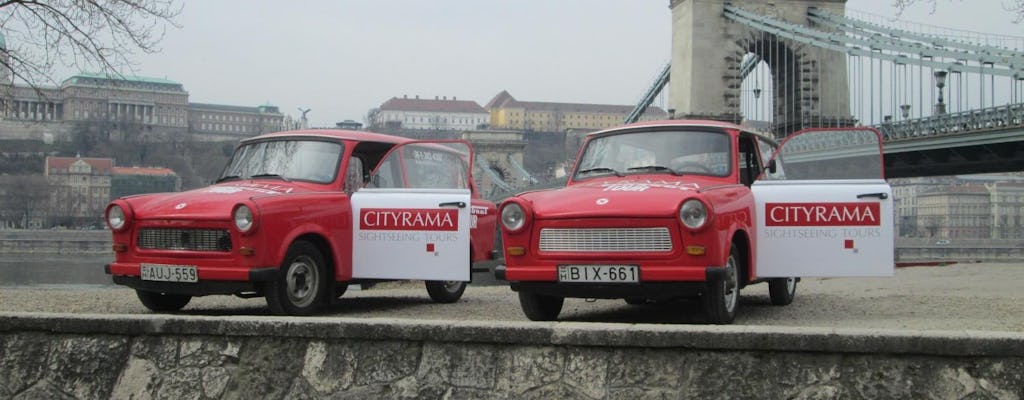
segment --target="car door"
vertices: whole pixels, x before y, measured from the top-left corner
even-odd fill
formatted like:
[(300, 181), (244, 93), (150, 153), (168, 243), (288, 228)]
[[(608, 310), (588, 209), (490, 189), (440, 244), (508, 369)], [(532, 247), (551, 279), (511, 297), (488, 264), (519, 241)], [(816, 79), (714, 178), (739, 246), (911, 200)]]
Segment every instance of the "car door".
[(844, 128), (840, 129), (811, 129), (798, 132), (783, 142), (765, 171), (752, 187), (756, 210), (756, 274), (758, 278), (783, 277), (843, 277), (892, 276), (894, 269), (894, 219), (891, 189), (884, 179), (881, 140), (880, 134), (872, 128)]
[(391, 149), (374, 170), (366, 187), (354, 192), (351, 197), (353, 221), (353, 278), (466, 281), (470, 279), (470, 257), (471, 195), (466, 167), (470, 152), (469, 144), (461, 141), (408, 142)]

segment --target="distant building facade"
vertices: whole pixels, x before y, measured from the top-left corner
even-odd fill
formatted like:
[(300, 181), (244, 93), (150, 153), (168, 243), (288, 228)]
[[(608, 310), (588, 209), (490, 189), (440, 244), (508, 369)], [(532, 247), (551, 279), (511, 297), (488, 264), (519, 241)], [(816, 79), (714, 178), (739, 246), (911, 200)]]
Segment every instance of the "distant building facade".
[(968, 176), (905, 178), (889, 180), (893, 190), (898, 236), (942, 239), (1024, 239), (1024, 177), (1010, 174), (985, 174)]
[(175, 192), (181, 190), (181, 179), (175, 172), (167, 168), (157, 167), (112, 167), (110, 198), (114, 199), (131, 195), (150, 193)]
[(78, 224), (101, 221), (104, 208), (110, 200), (113, 159), (107, 158), (63, 157), (46, 157), (44, 175), (51, 186), (50, 215), (69, 224)]
[(488, 124), (489, 116), (487, 111), (474, 101), (459, 100), (453, 95), (450, 100), (445, 96), (432, 99), (420, 99), (418, 95), (410, 98), (404, 94), (402, 98), (394, 97), (380, 105), (372, 125), (391, 130), (401, 129), (406, 130), (459, 131), (476, 129), (481, 126)]
[[(635, 107), (628, 105), (615, 105), (524, 101), (517, 100), (506, 91), (502, 91), (484, 106), (488, 110), (491, 127), (497, 129), (509, 129), (544, 132), (564, 132), (569, 129), (578, 130), (597, 130), (622, 125), (626, 117)], [(650, 106), (641, 117), (640, 121), (666, 119), (669, 115), (659, 107)]]
[(105, 208), (112, 198), (136, 194), (181, 191), (181, 181), (177, 174), (168, 168), (114, 167), (114, 158), (62, 157), (46, 157), (44, 175), (50, 185), (51, 191), (49, 213), (51, 219), (60, 225), (83, 225), (100, 223)]
[(95, 121), (136, 124), (145, 132), (213, 134), (234, 137), (245, 137), (282, 130), (285, 117), (276, 106), (268, 104), (250, 107), (189, 102), (189, 95), (181, 83), (165, 79), (133, 76), (125, 77), (85, 73), (80, 73), (64, 80), (59, 87), (42, 87), (37, 90), (27, 86), (0, 82), (0, 119), (5, 129), (0, 130), (0, 138), (37, 139), (39, 134), (59, 135), (68, 133), (68, 123)]

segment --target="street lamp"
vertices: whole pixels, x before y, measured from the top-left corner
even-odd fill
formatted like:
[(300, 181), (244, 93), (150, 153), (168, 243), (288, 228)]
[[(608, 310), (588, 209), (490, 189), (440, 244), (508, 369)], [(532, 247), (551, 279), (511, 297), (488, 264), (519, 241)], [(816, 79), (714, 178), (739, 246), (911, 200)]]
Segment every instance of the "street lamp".
[(900, 106), (901, 114), (902, 118), (905, 119), (909, 117), (911, 108), (911, 105), (907, 104), (904, 104)]
[(938, 90), (938, 101), (935, 106), (934, 113), (936, 115), (946, 114), (946, 109), (943, 100), (943, 89), (945, 85), (946, 75), (947, 77), (947, 71), (944, 70), (934, 71), (934, 76)]

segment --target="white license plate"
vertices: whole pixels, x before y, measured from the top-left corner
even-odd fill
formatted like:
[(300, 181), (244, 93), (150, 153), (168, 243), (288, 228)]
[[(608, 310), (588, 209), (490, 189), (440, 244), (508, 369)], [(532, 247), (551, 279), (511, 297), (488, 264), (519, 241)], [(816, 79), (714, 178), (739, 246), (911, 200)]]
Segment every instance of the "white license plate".
[(560, 265), (558, 268), (558, 278), (560, 282), (589, 282), (612, 283), (635, 283), (639, 282), (639, 270), (638, 266), (632, 265)]
[(141, 280), (177, 282), (198, 282), (198, 272), (196, 266), (180, 265), (148, 264), (144, 262), (141, 266)]

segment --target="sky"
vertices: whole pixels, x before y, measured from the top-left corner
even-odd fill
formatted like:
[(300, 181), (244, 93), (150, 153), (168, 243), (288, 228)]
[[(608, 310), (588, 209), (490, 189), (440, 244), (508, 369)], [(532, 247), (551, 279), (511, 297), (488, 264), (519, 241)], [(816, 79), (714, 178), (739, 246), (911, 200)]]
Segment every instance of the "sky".
[[(457, 0), (433, 1), (393, 0), (355, 0), (290, 2), (263, 0), (186, 1), (183, 10), (160, 44), (158, 53), (136, 55), (136, 75), (171, 79), (183, 84), (191, 102), (254, 106), (270, 102), (284, 113), (298, 118), (298, 108), (309, 109), (310, 126), (327, 127), (344, 120), (363, 122), (367, 111), (393, 97), (454, 97), (483, 105), (504, 89), (519, 100), (607, 104), (635, 104), (670, 58), (671, 16), (667, 0), (537, 0), (509, 1)], [(926, 1), (913, 6), (900, 16), (900, 20), (974, 31), (1024, 36), (1024, 25), (1011, 23), (1014, 16), (1003, 9), (1000, 0), (938, 0), (935, 13)], [(848, 0), (846, 9), (896, 18), (892, 0)]]

